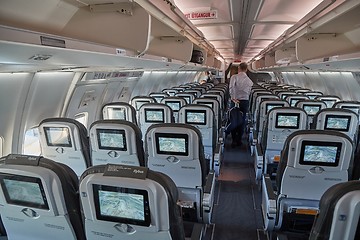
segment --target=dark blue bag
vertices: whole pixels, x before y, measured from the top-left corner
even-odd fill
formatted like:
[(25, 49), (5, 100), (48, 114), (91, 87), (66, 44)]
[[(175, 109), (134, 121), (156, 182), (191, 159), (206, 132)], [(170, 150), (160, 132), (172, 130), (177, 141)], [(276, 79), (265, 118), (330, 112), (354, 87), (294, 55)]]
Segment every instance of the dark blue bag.
[(241, 126), (243, 123), (242, 124), (243, 118), (243, 113), (238, 106), (238, 104), (236, 104), (235, 107), (231, 108), (228, 113), (228, 118), (227, 123), (225, 129), (225, 133), (228, 134), (232, 131)]

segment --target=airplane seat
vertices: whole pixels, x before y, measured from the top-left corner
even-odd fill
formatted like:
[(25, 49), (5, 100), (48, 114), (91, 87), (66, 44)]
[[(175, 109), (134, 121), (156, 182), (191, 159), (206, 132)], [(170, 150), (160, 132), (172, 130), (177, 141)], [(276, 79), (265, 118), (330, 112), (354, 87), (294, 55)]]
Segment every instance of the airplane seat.
[(359, 125), (358, 115), (354, 112), (352, 110), (335, 108), (327, 108), (320, 111), (314, 116), (313, 125), (315, 129), (340, 131), (344, 133), (350, 137), (356, 144), (357, 142), (357, 137)]
[(325, 103), (327, 106), (327, 108), (332, 108), (335, 103), (341, 101), (341, 100), (338, 96), (334, 95), (319, 95), (321, 96), (316, 96), (315, 99), (318, 100), (325, 102)]
[(155, 124), (150, 127), (145, 136), (145, 150), (148, 157), (147, 167), (152, 170), (161, 172), (167, 174), (175, 183), (179, 191), (182, 209), (184, 218), (190, 221), (194, 221), (210, 223), (214, 199), (215, 173), (207, 168), (200, 131), (193, 126), (187, 124), (175, 123), (165, 123), (161, 124)]
[[(123, 165), (108, 164), (95, 166), (86, 170), (81, 177), (80, 184), (81, 201), (84, 214), (84, 222), (87, 240), (109, 239), (109, 237), (117, 236), (117, 238), (125, 240), (141, 240), (145, 239), (154, 240), (185, 240), (185, 234), (183, 222), (179, 206), (177, 205), (178, 197), (178, 192), (175, 184), (169, 177), (162, 173), (153, 171), (144, 167), (129, 166)], [(199, 226), (201, 230), (203, 226), (199, 224), (194, 224), (193, 229)], [(200, 239), (200, 236), (193, 235), (193, 239)], [(198, 234), (202, 234), (199, 230)]]
[(180, 97), (184, 99), (186, 102), (186, 104), (190, 104), (194, 101), (195, 97), (195, 95), (191, 93), (188, 93), (183, 92), (175, 94), (176, 97)]
[(140, 127), (142, 133), (142, 137), (144, 137), (147, 130), (152, 124), (159, 123), (171, 123), (175, 122), (175, 121), (172, 109), (167, 105), (162, 103), (149, 103), (142, 105), (139, 110), (139, 122), (138, 126)]
[(284, 100), (288, 101), (291, 107), (295, 107), (297, 103), (297, 102), (301, 101), (310, 100), (308, 96), (297, 94), (295, 95), (291, 95), (285, 98), (287, 99)]
[(75, 172), (69, 167), (61, 163), (50, 160), (40, 156), (32, 156), (12, 154), (1, 158), (0, 167), (0, 211), (1, 217), (7, 232), (7, 239), (44, 239), (62, 240), (64, 239), (85, 240), (85, 234), (80, 207), (78, 187), (78, 179)]
[(313, 121), (313, 119), (316, 113), (321, 110), (327, 108), (326, 104), (324, 102), (317, 100), (307, 100), (301, 101), (301, 100), (296, 103), (296, 107), (298, 107), (304, 109), (308, 116), (308, 128), (311, 128)]
[(145, 166), (145, 157), (141, 132), (138, 126), (133, 123), (123, 120), (100, 120), (91, 124), (89, 131), (91, 148), (92, 166), (110, 163), (115, 164), (120, 164), (138, 166)]
[(316, 217), (309, 237), (310, 240), (329, 240), (346, 239), (351, 240), (360, 239), (360, 226), (359, 222), (360, 214), (360, 181), (356, 180), (337, 184), (328, 189), (321, 198), (320, 202), (319, 213)]
[(123, 102), (113, 102), (104, 105), (102, 111), (102, 119), (107, 120), (124, 120), (137, 124), (136, 116), (136, 112), (135, 108), (131, 105), (127, 103)]
[(154, 98), (157, 103), (161, 103), (161, 100), (166, 97), (170, 97), (169, 96), (167, 93), (161, 92), (153, 92), (148, 95), (153, 98)]
[(185, 106), (187, 104), (185, 100), (186, 99), (180, 98), (182, 97), (178, 97), (172, 96), (174, 97), (167, 97), (163, 99), (162, 99), (161, 103), (164, 104), (168, 105), (172, 110), (173, 111), (173, 115), (175, 122), (178, 122), (178, 112), (182, 106)]
[(207, 168), (210, 170), (214, 170), (214, 159), (215, 147), (217, 143), (216, 140), (216, 132), (217, 130), (214, 123), (214, 111), (209, 106), (194, 104), (189, 104), (191, 105), (186, 105), (182, 107), (179, 111), (179, 123), (189, 124), (195, 127), (199, 130), (201, 134), (204, 152), (205, 158), (207, 161)]
[(136, 114), (136, 120), (138, 124), (139, 122), (139, 110), (142, 105), (148, 103), (155, 103), (156, 101), (153, 97), (145, 96), (135, 96), (130, 100), (130, 104), (135, 108)]
[[(340, 102), (336, 102), (333, 106), (334, 108), (338, 108), (351, 110), (359, 116), (360, 112), (360, 101), (338, 101)], [(359, 126), (360, 124), (360, 117), (359, 119)]]
[(66, 165), (73, 169), (79, 177), (85, 169), (91, 166), (90, 147), (86, 129), (84, 125), (73, 119), (67, 118), (49, 118), (43, 120), (39, 125), (39, 130), (41, 150), (43, 156)]
[(254, 157), (255, 159), (255, 166), (256, 180), (261, 180), (262, 174), (269, 174), (270, 178), (274, 180), (276, 175), (279, 159), (280, 161), (280, 154), (284, 146), (285, 140), (290, 134), (299, 130), (303, 130), (307, 129), (307, 115), (305, 111), (299, 108), (289, 107), (277, 107), (271, 109), (267, 114), (267, 118), (264, 123), (263, 138), (261, 143), (262, 145), (257, 144)]
[(332, 186), (338, 183), (347, 182), (351, 173), (348, 171), (351, 167), (353, 159), (353, 144), (351, 139), (346, 135), (340, 132), (325, 130), (300, 130), (291, 134), (287, 139), (284, 146), (277, 171), (276, 180), (277, 192), (274, 191), (269, 175), (264, 175), (262, 182), (262, 211), (264, 222), (264, 228), (269, 231), (276, 230), (311, 230), (305, 228), (312, 226), (313, 216), (318, 212), (319, 206), (319, 201), (324, 192)]
[(179, 92), (179, 91), (175, 89), (170, 88), (168, 89), (163, 89), (162, 92), (167, 94), (172, 97), (176, 95), (175, 94)]

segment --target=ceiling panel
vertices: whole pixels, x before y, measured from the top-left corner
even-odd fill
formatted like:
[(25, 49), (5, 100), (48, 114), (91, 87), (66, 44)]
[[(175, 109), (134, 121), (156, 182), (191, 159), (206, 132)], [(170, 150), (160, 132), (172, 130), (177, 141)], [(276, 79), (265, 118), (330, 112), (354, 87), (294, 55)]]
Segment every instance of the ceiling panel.
[(211, 44), (213, 44), (215, 48), (234, 48), (234, 41), (232, 40), (223, 40), (219, 41), (210, 41)]
[(299, 1), (279, 0), (264, 0), (263, 5), (256, 20), (259, 21), (287, 21), (296, 22), (306, 15), (309, 12), (320, 3), (323, 1), (321, 0), (303, 0)]
[(205, 36), (209, 41), (213, 40), (222, 39), (232, 39), (233, 37), (232, 30), (231, 26), (218, 26), (216, 25), (214, 26), (198, 27), (200, 31), (202, 31)]
[(247, 43), (246, 47), (259, 48), (263, 48), (267, 47), (271, 42), (272, 44), (272, 40), (249, 40)]
[(293, 25), (287, 24), (255, 24), (251, 35), (251, 39), (273, 39), (273, 40), (277, 39), (280, 35), (284, 33), (284, 31), (291, 27)]

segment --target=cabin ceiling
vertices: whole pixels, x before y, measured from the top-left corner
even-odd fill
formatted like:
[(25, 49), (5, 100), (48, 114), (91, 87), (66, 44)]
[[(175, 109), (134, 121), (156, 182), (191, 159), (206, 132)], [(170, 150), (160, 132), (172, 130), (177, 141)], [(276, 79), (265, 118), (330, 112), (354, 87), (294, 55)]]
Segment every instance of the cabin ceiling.
[[(145, 68), (152, 68), (151, 60), (156, 60), (156, 69), (167, 69), (175, 63), (175, 68), (182, 69), (225, 68), (230, 62), (251, 62), (253, 70), (267, 70), (273, 67), (284, 67), (284, 64), (305, 64), (309, 61), (321, 62), (325, 59), (336, 60), (338, 55), (360, 52), (360, 20), (358, 16), (360, 9), (360, 0), (303, 0), (299, 1), (281, 0), (30, 0), (0, 0), (0, 50), (4, 49), (0, 55), (0, 71), (4, 72), (18, 69), (29, 70), (37, 70), (56, 69), (56, 67), (77, 69), (103, 67), (110, 63), (110, 67), (116, 67), (120, 69), (137, 69), (139, 64)], [(94, 57), (105, 53), (102, 64), (85, 59), (73, 60), (67, 50), (81, 51), (80, 57), (88, 56), (91, 51)], [(33, 62), (30, 55), (25, 55), (32, 47), (25, 44), (40, 46), (30, 53), (53, 56), (42, 64)], [(40, 41), (39, 36), (46, 36), (67, 43), (56, 50)], [(206, 57), (204, 65), (189, 63), (193, 49), (203, 51)], [(194, 13), (216, 13), (207, 17), (189, 18)], [(118, 54), (119, 49), (121, 58), (114, 62), (113, 56)], [(26, 52), (19, 52), (20, 46), (26, 48)], [(127, 61), (125, 57), (132, 57), (132, 61)], [(19, 47), (12, 42), (21, 43)]]
[(304, 0), (300, 1), (278, 0), (178, 0), (174, 0), (176, 6), (184, 13), (215, 10), (217, 11), (217, 18), (213, 19), (197, 20), (190, 20), (215, 47), (221, 54), (227, 62), (240, 61), (249, 61), (296, 23), (321, 2), (323, 0)]

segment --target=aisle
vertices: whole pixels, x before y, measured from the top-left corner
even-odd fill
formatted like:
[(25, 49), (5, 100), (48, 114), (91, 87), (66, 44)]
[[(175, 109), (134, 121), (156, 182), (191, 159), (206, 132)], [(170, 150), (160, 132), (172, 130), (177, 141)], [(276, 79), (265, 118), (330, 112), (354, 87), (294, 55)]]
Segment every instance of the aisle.
[(213, 240), (249, 240), (266, 239), (262, 229), (262, 220), (260, 208), (261, 200), (261, 196), (254, 179), (254, 172), (253, 165), (249, 151), (246, 145), (235, 148), (231, 148), (229, 143), (227, 143), (224, 155), (224, 160), (218, 180), (217, 185), (217, 198), (215, 204), (213, 215), (214, 231)]

